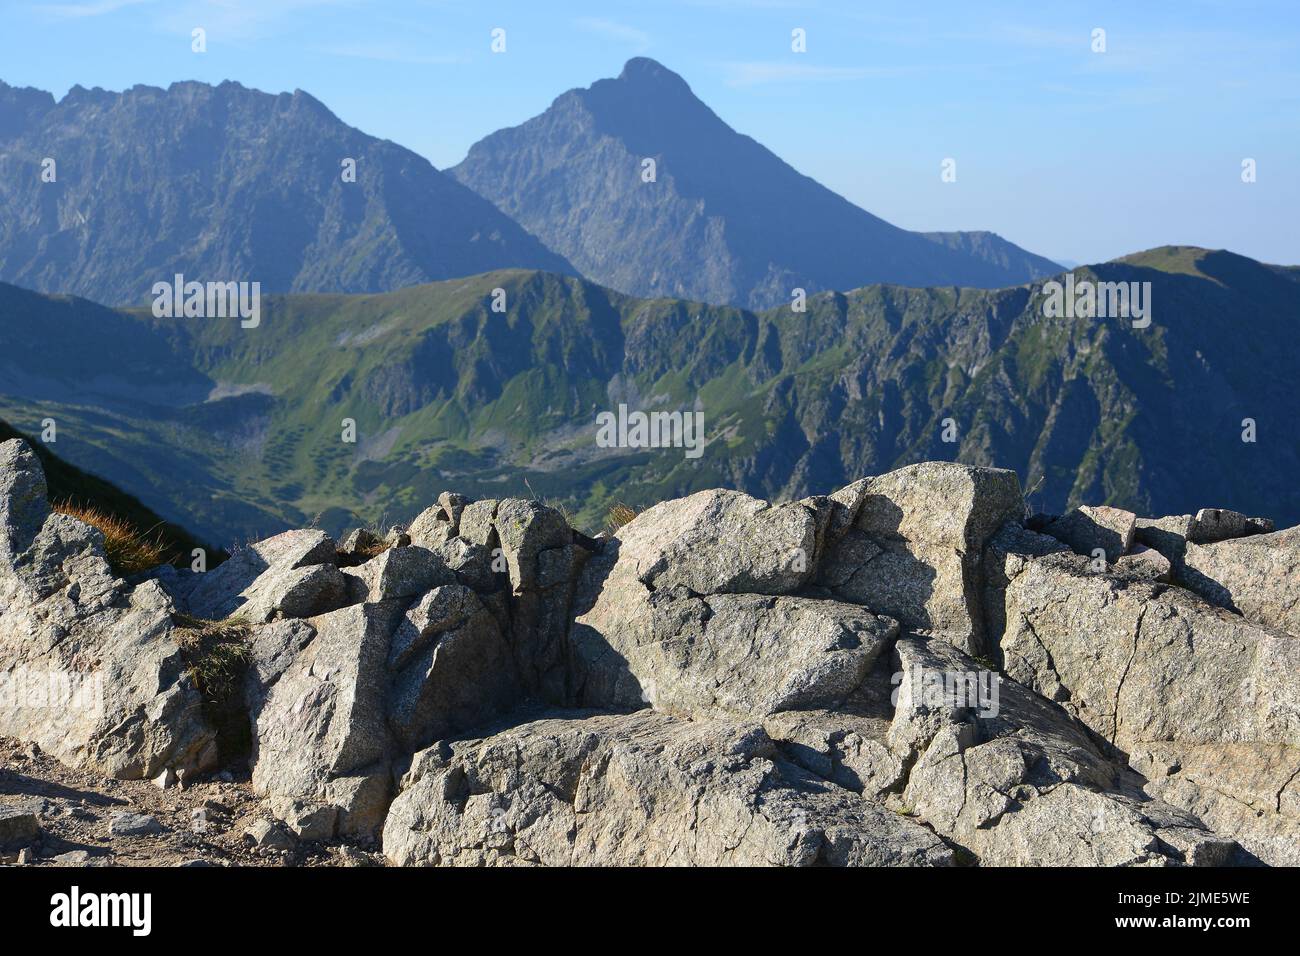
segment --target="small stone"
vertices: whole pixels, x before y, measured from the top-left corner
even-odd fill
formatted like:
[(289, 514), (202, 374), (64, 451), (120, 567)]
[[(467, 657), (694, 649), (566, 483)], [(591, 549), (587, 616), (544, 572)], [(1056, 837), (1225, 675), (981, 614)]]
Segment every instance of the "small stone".
[(171, 767), (167, 767), (152, 781), (159, 789), (166, 790), (176, 786), (178, 778), (175, 772)]
[(33, 855), (30, 848), (24, 848), (19, 851), (17, 858), (17, 865), (30, 865), (33, 861)]
[(1205, 544), (1244, 536), (1247, 532), (1247, 515), (1227, 509), (1208, 508), (1197, 512), (1189, 540), (1198, 544)]
[(340, 546), (340, 551), (347, 554), (354, 555), (374, 549), (382, 544), (382, 540), (366, 528), (357, 528), (350, 532), (343, 540)]
[(339, 865), (346, 867), (367, 867), (382, 866), (383, 864), (368, 854), (349, 845), (341, 845), (335, 851), (335, 856)]
[(117, 812), (112, 815), (109, 824), (109, 835), (116, 837), (137, 837), (161, 833), (163, 828), (157, 819), (152, 815), (129, 812)]
[(1140, 579), (1161, 582), (1169, 582), (1171, 573), (1171, 563), (1168, 558), (1155, 549), (1140, 545), (1135, 545), (1131, 553), (1121, 556), (1115, 564), (1116, 570), (1126, 572)]
[(283, 826), (277, 822), (259, 818), (243, 832), (243, 841), (245, 845), (261, 851), (290, 851), (296, 844), (296, 838)]
[(1137, 517), (1131, 512), (1107, 506), (1083, 506), (1072, 511), (1046, 527), (1043, 532), (1069, 546), (1074, 552), (1092, 558), (1097, 550), (1103, 550), (1107, 563), (1113, 564), (1132, 547)]
[(272, 798), (268, 806), (282, 825), (286, 827), (300, 840), (311, 842), (317, 842), (330, 839), (334, 836), (337, 826), (339, 813), (338, 807), (331, 805), (284, 798)]
[(92, 858), (90, 852), (83, 850), (76, 850), (60, 854), (50, 858), (52, 863), (63, 866), (83, 866), (92, 865)]
[(0, 846), (28, 843), (37, 838), (40, 828), (36, 813), (25, 807), (0, 806)]

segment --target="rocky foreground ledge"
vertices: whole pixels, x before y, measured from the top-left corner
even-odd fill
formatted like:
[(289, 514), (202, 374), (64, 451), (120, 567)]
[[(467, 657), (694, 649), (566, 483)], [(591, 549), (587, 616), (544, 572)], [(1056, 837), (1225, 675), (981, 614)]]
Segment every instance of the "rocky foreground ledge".
[[(38, 672), (101, 675), (97, 706), (37, 707), (17, 694), (0, 695), (0, 735), (28, 742), (67, 765), (122, 779), (186, 784), (216, 773), (247, 776), (273, 827), (304, 841), (376, 840), (392, 864), (1189, 865), (1300, 864), (1300, 527), (1274, 533), (1269, 522), (1223, 511), (1149, 520), (1107, 507), (1029, 518), (1012, 471), (923, 462), (801, 502), (773, 505), (734, 491), (707, 491), (650, 508), (607, 539), (575, 533), (557, 511), (531, 500), (472, 501), (450, 493), (383, 544), (356, 533), (341, 546), (318, 530), (291, 531), (254, 544), (203, 575), (163, 568), (131, 584), (112, 575), (98, 531), (49, 509), (39, 461), (21, 441), (0, 444), (0, 679)], [(194, 635), (214, 634), (239, 670), (226, 700), (200, 692)]]

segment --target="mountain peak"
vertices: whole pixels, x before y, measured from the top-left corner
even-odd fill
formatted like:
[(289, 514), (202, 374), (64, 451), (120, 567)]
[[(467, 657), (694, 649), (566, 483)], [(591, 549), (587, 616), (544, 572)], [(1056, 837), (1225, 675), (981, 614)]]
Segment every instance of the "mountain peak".
[(628, 60), (618, 78), (620, 82), (644, 88), (652, 88), (669, 89), (691, 93), (689, 86), (682, 77), (652, 58), (638, 56)]
[[(179, 272), (256, 280), (265, 291), (375, 292), (508, 266), (572, 272), (574, 268), (493, 206), (413, 153), (370, 137), (340, 121), (317, 99), (304, 91), (268, 93), (229, 80), (216, 85), (191, 79), (160, 87), (139, 85), (120, 93), (74, 86), (53, 110), (48, 94), (0, 92), (0, 250), (41, 250), (39, 255), (0, 257), (0, 279), (38, 289), (79, 294), (110, 303), (139, 303), (156, 280)], [(59, 173), (60, 201), (83, 216), (86, 226), (71, 236), (36, 176), (14, 174), (28, 156), (94, 156), (94, 176)], [(340, 177), (342, 157), (360, 157), (364, 173), (351, 182)], [(203, 209), (224, 227), (210, 234), (208, 216), (176, 216), (175, 209)], [(109, 197), (97, 186), (101, 181), (121, 184)], [(285, 181), (293, 182), (292, 198), (285, 194)]]
[[(789, 301), (790, 290), (852, 289), (873, 283), (1001, 287), (1060, 272), (1059, 267), (991, 234), (924, 236), (893, 227), (795, 170), (767, 148), (733, 129), (693, 92), (685, 80), (652, 58), (630, 58), (619, 76), (564, 93), (547, 111), (516, 127), (495, 132), (473, 146), (452, 174), (563, 254), (587, 277), (631, 295), (684, 298), (763, 309)], [(640, 175), (653, 158), (656, 187), (649, 190)]]

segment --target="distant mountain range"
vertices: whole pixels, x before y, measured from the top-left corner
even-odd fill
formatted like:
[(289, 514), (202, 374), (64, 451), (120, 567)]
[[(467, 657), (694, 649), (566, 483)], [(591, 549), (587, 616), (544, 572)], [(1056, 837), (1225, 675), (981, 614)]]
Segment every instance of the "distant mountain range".
[[(633, 59), (618, 78), (566, 93), (539, 118), (485, 138), (456, 169), (442, 172), (408, 149), (350, 128), (304, 91), (273, 96), (232, 83), (181, 82), (164, 89), (139, 85), (121, 93), (75, 87), (59, 102), (50, 93), (0, 84), (0, 280), (43, 292), (75, 294), (117, 306), (146, 302), (153, 284), (180, 274), (194, 281), (260, 281), (263, 291), (373, 293), (509, 267), (578, 275), (627, 293), (765, 308), (790, 301), (792, 290), (852, 289), (870, 283), (1003, 287), (1061, 270), (991, 233), (913, 233), (890, 226), (790, 168), (764, 147), (732, 130), (696, 98), (680, 77), (651, 60)], [(657, 161), (657, 182), (642, 183), (642, 160)], [(347, 160), (355, 161), (355, 182), (344, 181)]]
[[(674, 297), (763, 309), (791, 301), (792, 290), (846, 290), (881, 282), (920, 287), (944, 285), (990, 288), (1014, 285), (1061, 271), (1060, 266), (989, 233), (912, 233), (879, 219), (798, 172), (754, 140), (733, 130), (693, 94), (684, 79), (653, 60), (635, 57), (618, 77), (564, 93), (543, 114), (480, 140), (451, 174), (491, 201), (575, 265), (583, 275), (601, 284), (643, 297)], [(654, 182), (645, 182), (645, 161), (654, 160)]]
[[(264, 291), (374, 292), (507, 267), (534, 268), (572, 274), (573, 268), (493, 206), (409, 150), (350, 128), (307, 93), (269, 95), (229, 82), (216, 86), (184, 81), (163, 89), (141, 86), (119, 93), (75, 87), (57, 104), (49, 93), (0, 85), (0, 279), (42, 291), (78, 294), (115, 305), (147, 302), (152, 284), (179, 273), (200, 281), (259, 281)], [(344, 160), (355, 160), (355, 182), (344, 182)], [(53, 182), (43, 181), (43, 160), (53, 159)]]
[[(671, 299), (636, 299), (574, 277), (524, 270), (497, 272), (370, 296), (296, 295), (269, 298), (257, 330), (230, 319), (166, 319), (0, 286), (0, 416), (31, 432), (47, 415), (59, 422), (59, 454), (142, 498), (160, 513), (219, 543), (236, 541), (316, 519), (327, 529), (408, 518), (446, 488), (485, 498), (530, 493), (564, 503), (592, 531), (615, 501), (640, 506), (707, 487), (736, 487), (771, 499), (827, 492), (851, 480), (920, 460), (946, 459), (1016, 468), (1036, 508), (1058, 512), (1077, 502), (1106, 502), (1150, 513), (1177, 513), (1212, 504), (1265, 514), (1286, 525), (1300, 521), (1300, 435), (1292, 421), (1299, 360), (1287, 347), (1300, 311), (1300, 269), (1269, 266), (1229, 253), (1170, 246), (1077, 271), (1076, 278), (1151, 283), (1152, 324), (1142, 330), (1123, 320), (1046, 318), (1042, 287), (981, 290), (880, 285), (811, 297), (805, 314), (784, 307), (762, 312)], [(702, 410), (709, 445), (691, 460), (678, 448), (602, 448), (596, 441), (596, 416), (621, 404), (639, 410)], [(357, 443), (340, 441), (345, 417), (357, 421)], [(505, 290), (506, 312), (492, 312), (495, 288)], [(1244, 420), (1253, 419), (1256, 442), (1242, 442)]]
[[(616, 78), (563, 94), (540, 117), (487, 137), (446, 174), (409, 151), (346, 126), (313, 97), (191, 83), (113, 93), (76, 87), (57, 103), (49, 93), (0, 85), (0, 419), (33, 433), (47, 416), (58, 422), (58, 453), (214, 543), (231, 543), (316, 519), (329, 530), (408, 518), (444, 488), (479, 496), (533, 493), (562, 502), (593, 531), (614, 502), (640, 506), (707, 487), (737, 487), (766, 498), (799, 497), (924, 458), (1015, 467), (1040, 508), (1058, 511), (1082, 500), (1171, 513), (1212, 503), (1300, 522), (1300, 436), (1290, 419), (1299, 367), (1288, 347), (1300, 309), (1300, 269), (1265, 265), (1228, 253), (1174, 246), (1075, 270), (1077, 279), (1152, 283), (1153, 325), (1142, 329), (1120, 320), (1047, 318), (1040, 279), (1061, 269), (988, 232), (914, 233), (891, 226), (824, 188), (720, 120), (674, 72), (638, 57)], [(197, 281), (261, 281), (265, 295), (256, 329), (232, 319), (155, 318), (147, 307), (153, 285), (178, 273)], [(702, 412), (708, 444), (697, 459), (672, 449), (602, 447), (595, 416), (618, 409)], [(344, 420), (356, 421), (356, 444), (340, 440)], [(793, 288), (807, 290), (806, 312), (791, 307)]]

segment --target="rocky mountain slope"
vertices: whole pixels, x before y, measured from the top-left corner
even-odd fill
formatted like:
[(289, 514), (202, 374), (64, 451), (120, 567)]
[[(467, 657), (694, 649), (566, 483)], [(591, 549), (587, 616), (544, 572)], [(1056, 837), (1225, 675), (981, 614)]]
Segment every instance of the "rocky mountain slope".
[[(114, 305), (149, 302), (153, 284), (183, 273), (189, 281), (260, 281), (263, 291), (373, 292), (511, 266), (572, 273), (572, 267), (498, 210), (412, 152), (349, 127), (304, 91), (272, 96), (228, 81), (216, 87), (189, 81), (162, 89), (140, 85), (121, 93), (75, 87), (57, 103), (49, 93), (0, 85), (0, 279), (42, 291), (76, 294)], [(355, 182), (344, 182), (344, 160), (355, 160)], [(54, 160), (53, 181), (46, 181), (44, 160)]]
[[(1057, 512), (1091, 501), (1151, 514), (1227, 503), (1289, 523), (1300, 521), (1300, 439), (1290, 419), (1297, 359), (1283, 347), (1300, 306), (1298, 273), (1222, 252), (1173, 247), (1077, 270), (1076, 279), (1151, 283), (1152, 321), (1147, 329), (1119, 319), (1047, 318), (1041, 285), (988, 291), (877, 286), (813, 296), (805, 313), (783, 308), (758, 313), (673, 300), (638, 300), (577, 279), (530, 272), (501, 272), (374, 296), (268, 297), (259, 329), (224, 320), (163, 320), (0, 286), (0, 415), (31, 430), (47, 415), (60, 422), (60, 454), (144, 499), (161, 514), (215, 541), (248, 540), (311, 522), (334, 535), (359, 522), (378, 527), (410, 519), (446, 485), (476, 496), (535, 494), (568, 508), (586, 531), (599, 530), (614, 502), (640, 507), (709, 487), (734, 487), (770, 499), (798, 498), (913, 462), (938, 458), (1014, 468), (1038, 510)], [(596, 416), (622, 404), (633, 410), (702, 410), (707, 444), (697, 459), (676, 448), (601, 447)], [(356, 444), (341, 441), (344, 419), (357, 422)]]
[[(1011, 285), (1059, 272), (1061, 267), (989, 233), (914, 233), (898, 228), (861, 209), (797, 171), (754, 140), (731, 129), (695, 96), (681, 77), (651, 59), (630, 59), (620, 76), (562, 94), (543, 114), (480, 140), (450, 173), (501, 208), (596, 282), (637, 296), (682, 298), (761, 309), (788, 303), (795, 287), (812, 292), (884, 282), (909, 286), (957, 285), (990, 288)], [(655, 161), (655, 182), (643, 180), (643, 162)]]
[[(1268, 520), (1217, 510), (1150, 520), (1106, 507), (1030, 519), (1012, 471), (926, 462), (852, 484), (832, 494), (776, 506), (735, 491), (704, 491), (649, 508), (608, 538), (576, 534), (558, 512), (530, 499), (477, 500), (449, 493), (382, 543), (359, 532), (340, 544), (319, 531), (291, 531), (252, 545), (204, 575), (164, 568), (132, 584), (112, 577), (94, 531), (47, 510), (42, 469), (26, 444), (0, 444), (0, 671), (107, 672), (98, 707), (33, 708), (0, 696), (0, 734), (27, 742), (75, 769), (187, 788), (217, 772), (248, 781), (266, 816), (252, 839), (280, 846), (375, 842), (391, 864), (1128, 865), (1297, 864), (1300, 829), (1299, 599), (1300, 529), (1273, 531)], [(43, 863), (42, 812), (9, 801), (2, 813), (32, 862)], [(215, 653), (244, 665), (219, 696), (208, 679)], [(225, 636), (195, 650), (194, 629)]]

